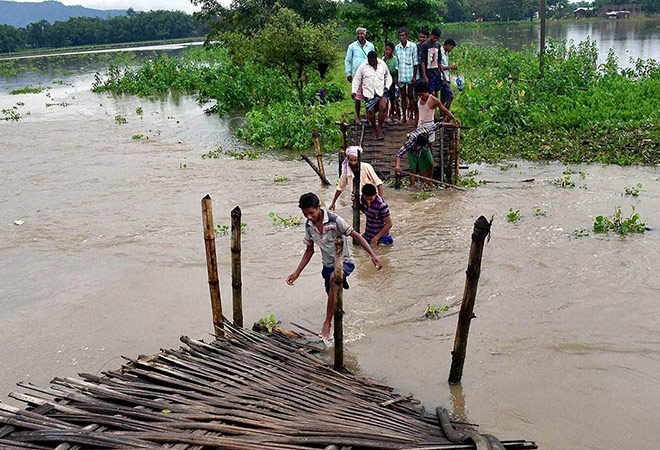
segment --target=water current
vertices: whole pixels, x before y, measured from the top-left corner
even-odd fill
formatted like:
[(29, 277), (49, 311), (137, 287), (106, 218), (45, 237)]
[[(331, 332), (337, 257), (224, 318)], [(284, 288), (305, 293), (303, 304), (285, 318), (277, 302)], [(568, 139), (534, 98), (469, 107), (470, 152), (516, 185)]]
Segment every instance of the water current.
[[(507, 164), (469, 166), (480, 172), (475, 179), (495, 182), (465, 192), (438, 190), (430, 200), (413, 200), (410, 189), (384, 191), (393, 213), (395, 246), (377, 249), (385, 267), (377, 273), (364, 252), (356, 251), (356, 271), (345, 294), (345, 328), (350, 365), (362, 373), (413, 394), (429, 408), (444, 404), (459, 418), (474, 422), (503, 439), (528, 438), (549, 449), (660, 448), (660, 415), (660, 276), (660, 172), (656, 167), (572, 166), (575, 189), (560, 189), (551, 182), (566, 170), (565, 165), (512, 161)], [(0, 109), (22, 102), (20, 122), (0, 122), (0, 234), (0, 397), (3, 401), (19, 379), (43, 385), (52, 378), (119, 367), (122, 355), (133, 357), (177, 345), (180, 334), (203, 338), (212, 330), (201, 227), (200, 198), (208, 192), (212, 195), (216, 224), (229, 224), (229, 210), (240, 204), (247, 227), (244, 237), (243, 283), (246, 324), (269, 314), (317, 330), (322, 322), (325, 306), (318, 254), (292, 288), (283, 280), (296, 266), (303, 251), (302, 227), (284, 228), (273, 226), (268, 212), (298, 215), (297, 198), (302, 192), (315, 191), (327, 206), (334, 190), (321, 187), (314, 173), (290, 154), (268, 152), (258, 160), (202, 159), (201, 155), (220, 146), (231, 148), (242, 145), (232, 136), (242, 117), (208, 117), (190, 95), (144, 99), (91, 93), (93, 74), (108, 62), (79, 54), (60, 61), (47, 58), (30, 63), (48, 69), (0, 79)], [(473, 222), (479, 215), (494, 216), (492, 237), (485, 250), (462, 387), (449, 387), (446, 383)], [(595, 215), (612, 213), (617, 204), (628, 214), (633, 204), (652, 230), (623, 239), (610, 235), (571, 237), (576, 229), (591, 229)], [(229, 238), (218, 236), (221, 286), (226, 308), (230, 297)], [(41, 82), (53, 88), (40, 94), (9, 96), (8, 90)], [(421, 318), (427, 304), (450, 306), (440, 319), (432, 322)], [(328, 154), (325, 164), (333, 182), (336, 177), (337, 160)], [(352, 215), (348, 198), (341, 199), (337, 212), (348, 219)], [(638, 198), (622, 196), (625, 187), (643, 184)], [(512, 225), (504, 219), (511, 208), (521, 211), (521, 221)], [(288, 182), (274, 183), (275, 173), (290, 178)], [(127, 124), (117, 124), (116, 115), (126, 117)], [(150, 139), (131, 139), (138, 133)]]

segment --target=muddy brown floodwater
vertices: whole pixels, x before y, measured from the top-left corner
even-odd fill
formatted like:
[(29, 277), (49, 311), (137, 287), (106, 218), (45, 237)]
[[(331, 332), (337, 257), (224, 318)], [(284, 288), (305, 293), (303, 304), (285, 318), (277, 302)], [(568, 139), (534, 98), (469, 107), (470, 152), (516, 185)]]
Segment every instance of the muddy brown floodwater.
[[(345, 297), (345, 328), (350, 365), (367, 375), (412, 393), (430, 409), (439, 405), (503, 438), (531, 438), (547, 449), (660, 448), (660, 388), (660, 173), (656, 167), (572, 166), (575, 189), (560, 189), (551, 183), (567, 166), (517, 161), (517, 166), (479, 165), (477, 179), (499, 181), (464, 192), (438, 190), (430, 200), (413, 200), (410, 189), (384, 191), (393, 213), (395, 246), (377, 249), (385, 266), (377, 273), (362, 250), (356, 252), (357, 268)], [(221, 145), (228, 149), (238, 145), (230, 132), (241, 120), (206, 117), (191, 97), (144, 99), (91, 94), (91, 77), (80, 76), (39, 95), (9, 96), (0, 92), (0, 106), (6, 109), (20, 100), (23, 117), (19, 122), (0, 122), (0, 231), (0, 389), (3, 402), (18, 380), (44, 385), (52, 378), (119, 367), (122, 354), (130, 357), (177, 345), (180, 334), (204, 338), (212, 330), (199, 199), (208, 192), (213, 196), (216, 224), (229, 224), (230, 209), (240, 204), (245, 222), (243, 282), (246, 324), (269, 314), (319, 330), (324, 314), (324, 299), (318, 254), (293, 288), (283, 280), (295, 268), (303, 251), (302, 228), (273, 227), (268, 212), (297, 215), (297, 196), (314, 190), (327, 206), (334, 191), (322, 188), (308, 166), (278, 152), (265, 153), (259, 160), (202, 159), (200, 155)], [(462, 387), (450, 388), (446, 383), (473, 222), (481, 214), (494, 217), (491, 241), (486, 246)], [(590, 229), (596, 214), (611, 214), (617, 204), (628, 214), (633, 204), (652, 230), (626, 239), (603, 235), (570, 238), (576, 228)], [(229, 238), (218, 237), (222, 293), (229, 310)], [(450, 306), (440, 321), (421, 320), (426, 304)], [(625, 186), (643, 185), (638, 198), (621, 196)], [(504, 219), (510, 208), (520, 210), (522, 221), (513, 225)], [(348, 198), (342, 198), (337, 213), (350, 219)], [(334, 182), (337, 161), (330, 157), (325, 165)], [(274, 183), (275, 174), (288, 176), (289, 182)], [(115, 123), (117, 113), (128, 119), (125, 125)], [(45, 107), (45, 102), (71, 104)], [(137, 133), (150, 139), (131, 139)]]

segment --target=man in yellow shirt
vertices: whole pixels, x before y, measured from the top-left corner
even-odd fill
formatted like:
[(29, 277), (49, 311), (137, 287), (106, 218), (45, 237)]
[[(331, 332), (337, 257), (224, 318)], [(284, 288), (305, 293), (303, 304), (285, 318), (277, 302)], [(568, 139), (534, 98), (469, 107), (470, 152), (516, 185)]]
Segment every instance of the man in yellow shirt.
[[(346, 157), (342, 165), (342, 173), (339, 179), (336, 191), (331, 204), (328, 209), (335, 210), (336, 202), (343, 191), (347, 188), (352, 191), (353, 187), (354, 174), (358, 171), (358, 152), (363, 150), (358, 146), (349, 146), (346, 151)], [(362, 162), (360, 168), (360, 192), (365, 184), (371, 184), (377, 187), (378, 194), (382, 199), (383, 195), (383, 183), (369, 163)]]

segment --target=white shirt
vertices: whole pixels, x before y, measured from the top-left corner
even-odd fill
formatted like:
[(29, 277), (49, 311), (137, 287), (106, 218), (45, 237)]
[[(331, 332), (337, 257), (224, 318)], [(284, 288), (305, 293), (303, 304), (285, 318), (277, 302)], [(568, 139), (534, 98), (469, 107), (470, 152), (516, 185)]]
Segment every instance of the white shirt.
[(352, 93), (356, 94), (361, 83), (362, 86), (362, 93), (365, 98), (372, 98), (376, 95), (383, 97), (384, 89), (390, 87), (393, 81), (387, 65), (382, 59), (378, 58), (376, 70), (370, 65), (366, 59), (358, 68), (352, 80)]

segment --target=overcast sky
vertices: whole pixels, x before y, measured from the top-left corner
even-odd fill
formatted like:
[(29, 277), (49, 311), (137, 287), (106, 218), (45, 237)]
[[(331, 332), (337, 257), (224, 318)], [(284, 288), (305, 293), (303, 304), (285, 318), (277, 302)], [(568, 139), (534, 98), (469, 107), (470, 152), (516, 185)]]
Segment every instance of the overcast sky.
[[(180, 10), (191, 13), (197, 10), (189, 0), (57, 0), (66, 5), (78, 5), (98, 9), (126, 9), (131, 7), (137, 10), (141, 10), (146, 11), (154, 9), (159, 9)], [(13, 0), (24, 2), (37, 2), (40, 0)], [(231, 0), (221, 0), (221, 3), (228, 4)]]

